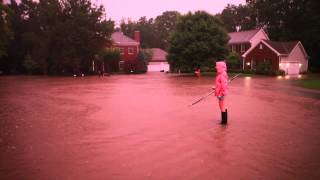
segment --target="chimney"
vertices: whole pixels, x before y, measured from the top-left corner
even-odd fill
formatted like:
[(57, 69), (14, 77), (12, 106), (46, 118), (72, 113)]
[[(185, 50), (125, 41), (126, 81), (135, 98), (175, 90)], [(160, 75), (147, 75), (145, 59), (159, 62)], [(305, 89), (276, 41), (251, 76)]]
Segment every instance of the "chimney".
[(140, 31), (134, 31), (134, 40), (138, 42), (140, 42)]

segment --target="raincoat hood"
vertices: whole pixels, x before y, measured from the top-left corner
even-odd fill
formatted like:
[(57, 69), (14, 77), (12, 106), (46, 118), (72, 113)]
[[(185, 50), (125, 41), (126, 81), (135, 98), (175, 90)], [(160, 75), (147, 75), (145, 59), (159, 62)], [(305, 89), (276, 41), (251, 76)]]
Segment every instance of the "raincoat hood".
[(222, 73), (227, 71), (227, 67), (225, 62), (223, 61), (218, 61), (220, 62), (216, 62), (216, 68), (218, 73)]

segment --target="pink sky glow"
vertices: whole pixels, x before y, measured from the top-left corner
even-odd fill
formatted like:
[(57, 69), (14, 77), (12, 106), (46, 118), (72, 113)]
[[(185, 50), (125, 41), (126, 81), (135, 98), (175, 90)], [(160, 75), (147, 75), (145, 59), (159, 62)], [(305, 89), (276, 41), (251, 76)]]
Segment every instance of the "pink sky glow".
[(197, 0), (199, 1), (191, 0), (156, 0), (158, 1), (152, 0), (92, 0), (93, 3), (100, 5), (100, 4), (104, 5), (106, 12), (107, 18), (110, 18), (116, 22), (116, 25), (118, 25), (121, 19), (127, 20), (128, 18), (132, 20), (137, 21), (140, 17), (145, 16), (149, 19), (150, 18), (154, 18), (159, 15), (166, 11), (170, 11), (174, 10), (184, 14), (190, 11), (194, 12), (198, 10), (204, 10), (212, 14), (220, 13), (228, 4), (235, 4), (233, 5), (245, 4), (245, 0)]

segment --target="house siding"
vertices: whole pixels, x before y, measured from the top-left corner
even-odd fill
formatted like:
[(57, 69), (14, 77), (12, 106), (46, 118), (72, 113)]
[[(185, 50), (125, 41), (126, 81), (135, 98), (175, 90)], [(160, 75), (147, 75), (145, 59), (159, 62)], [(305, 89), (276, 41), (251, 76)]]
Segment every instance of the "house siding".
[(291, 51), (291, 52), (288, 57), (284, 62), (298, 63), (301, 64), (300, 71), (301, 72), (306, 72), (308, 68), (308, 60), (304, 53), (303, 54), (303, 50), (300, 43)]
[[(272, 70), (278, 70), (279, 68), (279, 56), (273, 51), (271, 49), (261, 42), (260, 42), (252, 51), (248, 53), (244, 60), (245, 60), (245, 65), (244, 63), (245, 68), (243, 69), (255, 69), (255, 68), (252, 62), (255, 61), (257, 66), (260, 63), (265, 61), (266, 60), (270, 60), (272, 65), (271, 66)], [(260, 49), (260, 45), (262, 45), (262, 49)], [(248, 66), (247, 64), (249, 61), (250, 65)]]
[[(139, 52), (139, 48), (136, 46), (124, 46), (114, 45), (115, 48), (123, 48), (124, 51), (123, 52), (120, 56), (121, 56), (121, 61), (129, 61), (134, 60), (136, 59)], [(129, 52), (129, 48), (132, 48), (133, 49), (133, 53), (131, 55)]]
[(267, 35), (265, 34), (263, 30), (261, 30), (255, 34), (250, 40), (251, 46), (253, 47), (259, 43), (262, 39), (267, 40), (269, 39)]
[[(237, 53), (240, 55), (244, 54), (251, 46), (250, 43), (239, 43), (235, 44), (229, 44), (229, 50)], [(241, 47), (242, 45), (244, 49), (242, 50), (244, 51), (241, 51)]]

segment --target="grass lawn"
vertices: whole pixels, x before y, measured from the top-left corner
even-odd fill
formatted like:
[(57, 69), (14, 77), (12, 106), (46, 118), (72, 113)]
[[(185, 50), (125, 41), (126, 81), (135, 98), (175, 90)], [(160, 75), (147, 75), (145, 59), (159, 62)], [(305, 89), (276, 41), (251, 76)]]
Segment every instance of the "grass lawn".
[(313, 79), (311, 80), (302, 80), (301, 85), (306, 88), (315, 89), (320, 89), (320, 79)]
[(308, 74), (306, 78), (305, 79), (301, 79), (299, 83), (299, 86), (301, 86), (305, 88), (314, 89), (316, 89), (320, 90), (320, 74)]

